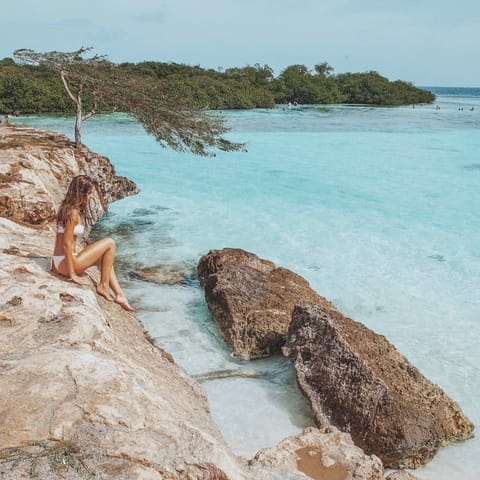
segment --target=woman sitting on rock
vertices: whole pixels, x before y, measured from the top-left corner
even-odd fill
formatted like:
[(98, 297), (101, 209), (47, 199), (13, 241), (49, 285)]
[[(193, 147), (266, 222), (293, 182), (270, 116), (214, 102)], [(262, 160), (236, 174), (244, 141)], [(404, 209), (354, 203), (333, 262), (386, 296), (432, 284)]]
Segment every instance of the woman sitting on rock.
[[(115, 241), (111, 238), (104, 238), (89, 245), (75, 254), (76, 237), (84, 233), (85, 225), (94, 225), (96, 218), (93, 199), (96, 192), (105, 212), (106, 206), (97, 184), (85, 175), (80, 175), (73, 178), (69, 186), (65, 197), (60, 206), (57, 216), (56, 238), (51, 270), (56, 273), (66, 276), (75, 283), (82, 285), (82, 279), (78, 276), (91, 266), (96, 265), (100, 267), (101, 277), (96, 289), (97, 293), (109, 301), (114, 301), (128, 311), (133, 311), (124, 294), (118, 282), (113, 266), (115, 251)], [(110, 288), (114, 295), (110, 293)]]

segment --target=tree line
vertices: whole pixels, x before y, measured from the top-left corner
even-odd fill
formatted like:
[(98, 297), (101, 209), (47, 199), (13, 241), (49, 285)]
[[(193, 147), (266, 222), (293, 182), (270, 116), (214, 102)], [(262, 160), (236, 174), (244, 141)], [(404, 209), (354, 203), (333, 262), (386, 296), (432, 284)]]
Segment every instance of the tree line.
[[(340, 103), (391, 106), (433, 102), (435, 97), (431, 92), (417, 88), (410, 83), (398, 80), (392, 82), (375, 71), (356, 73), (334, 74), (331, 66), (326, 63), (316, 64), (312, 70), (304, 65), (292, 65), (287, 67), (276, 77), (269, 65), (257, 65), (216, 70), (176, 63), (146, 61), (138, 63), (125, 63), (115, 64), (115, 78), (128, 78), (131, 84), (147, 84), (161, 95), (174, 97), (192, 109), (224, 110), (232, 109), (272, 108), (279, 104), (336, 104)], [(66, 95), (61, 79), (52, 69), (41, 63), (37, 65), (16, 63), (12, 58), (4, 58), (0, 63), (0, 112), (6, 114), (18, 113), (27, 114), (75, 113), (75, 106)], [(84, 100), (85, 105), (93, 104), (94, 100), (87, 91)], [(109, 112), (114, 105), (108, 105), (108, 98), (102, 107)]]

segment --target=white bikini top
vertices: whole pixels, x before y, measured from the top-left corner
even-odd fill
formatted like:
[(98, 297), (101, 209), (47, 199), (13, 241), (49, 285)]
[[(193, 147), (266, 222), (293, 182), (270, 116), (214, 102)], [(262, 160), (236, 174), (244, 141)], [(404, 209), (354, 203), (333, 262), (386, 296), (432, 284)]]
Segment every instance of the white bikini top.
[[(75, 225), (73, 233), (76, 236), (82, 235), (84, 232), (85, 228), (83, 224), (82, 224), (79, 223)], [(62, 234), (65, 232), (65, 228), (61, 225), (57, 225), (57, 233)]]

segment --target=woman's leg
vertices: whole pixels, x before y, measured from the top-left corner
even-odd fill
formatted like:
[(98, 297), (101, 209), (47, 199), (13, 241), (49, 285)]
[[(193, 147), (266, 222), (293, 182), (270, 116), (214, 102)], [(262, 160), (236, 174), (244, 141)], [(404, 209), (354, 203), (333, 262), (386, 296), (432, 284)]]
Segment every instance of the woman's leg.
[(120, 286), (113, 267), (112, 268), (110, 278), (110, 287), (115, 294), (115, 302), (122, 306), (125, 310), (130, 311), (134, 310), (129, 303), (124, 294)]
[(92, 265), (99, 264), (101, 271), (101, 276), (99, 284), (97, 286), (97, 293), (110, 301), (114, 300), (109, 293), (109, 289), (111, 278), (111, 273), (113, 269), (113, 264), (115, 253), (115, 243), (113, 239), (109, 238), (105, 238), (87, 246), (87, 247), (78, 253), (74, 260), (76, 273), (81, 273)]
[[(88, 268), (94, 265), (99, 265), (101, 272), (101, 278), (96, 290), (98, 294), (110, 301), (115, 301), (127, 311), (134, 311), (128, 302), (118, 282), (113, 266), (113, 262), (115, 254), (115, 243), (113, 239), (109, 238), (105, 238), (91, 244), (77, 254), (74, 259), (76, 273), (82, 273)], [(63, 260), (55, 271), (64, 275), (68, 275), (65, 262)], [(112, 298), (109, 292), (109, 286), (115, 294), (115, 298)]]
[(115, 294), (116, 296), (121, 295), (123, 295), (123, 292), (120, 286), (113, 267), (112, 268), (110, 276), (110, 287)]

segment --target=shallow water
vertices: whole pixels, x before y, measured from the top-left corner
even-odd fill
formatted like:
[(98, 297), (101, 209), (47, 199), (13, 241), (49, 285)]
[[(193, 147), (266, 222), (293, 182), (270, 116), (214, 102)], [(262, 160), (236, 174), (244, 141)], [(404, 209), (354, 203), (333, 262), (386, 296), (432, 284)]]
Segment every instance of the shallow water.
[[(480, 135), (480, 97), (472, 95), (438, 97), (439, 111), (434, 105), (394, 108), (349, 107), (343, 106), (226, 112), (234, 140), (246, 142), (248, 153), (219, 154), (214, 158), (200, 158), (163, 149), (132, 120), (120, 115), (93, 118), (85, 124), (84, 141), (89, 147), (110, 157), (119, 173), (135, 180), (143, 190), (139, 195), (111, 205), (111, 215), (98, 226), (97, 235), (111, 234), (118, 240), (119, 260), (128, 295), (139, 310), (139, 317), (154, 338), (192, 375), (218, 370), (235, 369), (256, 370), (263, 375), (261, 379), (239, 378), (204, 381), (213, 416), (235, 452), (250, 457), (260, 448), (271, 445), (313, 423), (307, 402), (299, 394), (290, 364), (282, 358), (245, 362), (234, 358), (224, 346), (215, 324), (211, 321), (194, 271), (201, 254), (227, 246), (244, 248), (303, 275), (317, 292), (331, 300), (348, 315), (387, 337), (415, 366), (456, 400), (475, 425), (480, 421), (477, 399), (479, 395), (480, 273)], [(480, 444), (476, 439), (443, 449), (427, 467), (414, 472), (421, 480), (476, 479), (480, 470)], [(166, 265), (182, 272), (187, 280), (181, 285), (155, 285), (128, 278), (127, 272), (139, 266)], [(31, 117), (28, 124), (70, 133), (72, 119)]]

